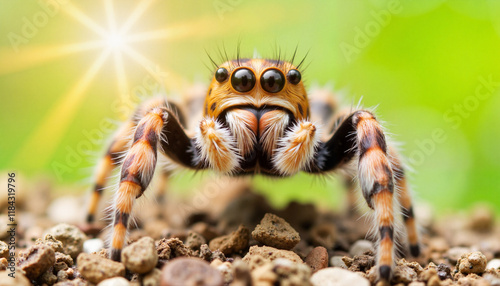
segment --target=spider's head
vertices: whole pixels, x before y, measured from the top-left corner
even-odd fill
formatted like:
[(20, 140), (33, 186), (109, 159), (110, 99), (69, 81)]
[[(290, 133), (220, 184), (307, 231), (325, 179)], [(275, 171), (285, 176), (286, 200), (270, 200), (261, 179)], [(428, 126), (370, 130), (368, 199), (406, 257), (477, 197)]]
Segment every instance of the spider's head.
[(219, 66), (214, 73), (205, 101), (205, 116), (216, 118), (222, 113), (233, 107), (240, 106), (249, 106), (259, 109), (265, 107), (278, 107), (286, 110), (293, 114), (296, 119), (304, 119), (309, 117), (309, 105), (306, 92), (301, 77), (301, 73), (293, 64), (282, 61), (259, 59), (240, 59), (238, 60), (228, 61)]

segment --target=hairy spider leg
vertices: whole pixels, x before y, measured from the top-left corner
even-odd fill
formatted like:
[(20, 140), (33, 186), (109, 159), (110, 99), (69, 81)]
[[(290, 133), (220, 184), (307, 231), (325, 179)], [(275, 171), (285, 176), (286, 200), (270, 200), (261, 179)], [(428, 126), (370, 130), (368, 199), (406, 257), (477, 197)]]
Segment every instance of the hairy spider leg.
[[(140, 119), (144, 117), (148, 111), (155, 107), (169, 107), (169, 109), (173, 110), (182, 125), (185, 126), (185, 118), (178, 105), (174, 102), (168, 101), (163, 97), (153, 97), (139, 105), (129, 120), (125, 122), (115, 134), (109, 146), (105, 155), (101, 158), (96, 171), (94, 188), (89, 202), (87, 214), (87, 222), (91, 223), (95, 221), (96, 214), (99, 203), (101, 201), (104, 189), (114, 168), (121, 163), (121, 154), (126, 151), (131, 140), (132, 134)], [(156, 194), (161, 200), (163, 196), (163, 192), (166, 181), (163, 177), (169, 175), (167, 174), (160, 176), (159, 187)]]
[(119, 130), (115, 135), (104, 157), (101, 158), (96, 171), (94, 187), (92, 193), (88, 207), (87, 215), (86, 219), (88, 223), (94, 222), (97, 210), (97, 208), (102, 197), (102, 193), (111, 174), (114, 168), (119, 162), (119, 156), (121, 152), (125, 151), (128, 143), (131, 131), (134, 126), (134, 122), (130, 120), (121, 126)]
[(121, 251), (125, 245), (125, 240), (130, 216), (135, 200), (142, 195), (150, 183), (156, 167), (158, 150), (170, 160), (182, 167), (194, 169), (202, 169), (207, 168), (197, 160), (200, 157), (195, 147), (195, 139), (188, 136), (176, 114), (180, 114), (180, 109), (176, 112), (168, 107), (154, 107), (138, 122), (134, 135), (132, 145), (128, 151), (121, 168), (120, 184), (114, 200), (114, 211), (113, 228), (110, 258), (116, 261), (121, 261)]
[(396, 196), (394, 196), (394, 177), (389, 157), (384, 133), (380, 125), (371, 112), (364, 110), (357, 110), (343, 120), (329, 140), (320, 144), (314, 162), (309, 169), (310, 172), (316, 173), (329, 171), (343, 166), (356, 157), (358, 161), (357, 173), (363, 195), (367, 203), (375, 212), (374, 222), (378, 229), (379, 236), (377, 251), (377, 261), (379, 277), (388, 281), (392, 274), (392, 269), (394, 262), (394, 229), (395, 225), (394, 214)]
[[(388, 144), (388, 151), (392, 169), (394, 173), (394, 177), (403, 219), (408, 237), (409, 247), (411, 255), (415, 257), (420, 256), (420, 249), (418, 233), (413, 208), (411, 193), (406, 177), (403, 165), (396, 149)], [(311, 118), (313, 122), (320, 122), (328, 132), (327, 135), (335, 131), (338, 126), (351, 112), (346, 107), (338, 111), (338, 103), (333, 99), (337, 97), (332, 93), (330, 89), (317, 89), (309, 94), (311, 109)], [(356, 185), (354, 182), (355, 173), (347, 172), (344, 176), (345, 184), (349, 191), (349, 205), (354, 205), (357, 200), (355, 194)]]
[(400, 202), (403, 219), (408, 237), (409, 246), (411, 255), (415, 257), (420, 256), (420, 249), (418, 233), (417, 226), (413, 209), (411, 193), (405, 174), (405, 172), (402, 164), (395, 149), (390, 147), (389, 148), (389, 152), (397, 188), (399, 195), (399, 202)]

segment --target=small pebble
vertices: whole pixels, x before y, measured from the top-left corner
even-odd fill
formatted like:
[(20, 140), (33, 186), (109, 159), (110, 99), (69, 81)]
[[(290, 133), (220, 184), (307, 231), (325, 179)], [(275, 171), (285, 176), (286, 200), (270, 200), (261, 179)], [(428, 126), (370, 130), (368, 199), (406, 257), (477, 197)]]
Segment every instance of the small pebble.
[(134, 273), (143, 274), (150, 272), (156, 265), (158, 261), (158, 255), (155, 246), (155, 241), (150, 237), (144, 237), (139, 240), (129, 245), (122, 250), (121, 256), (121, 260), (127, 269)]
[(361, 255), (357, 256), (354, 256), (354, 258), (347, 257), (343, 257), (342, 259), (350, 271), (358, 272), (357, 271), (365, 272), (367, 271), (375, 265), (375, 259), (373, 256), (369, 255)]
[(55, 255), (54, 271), (56, 272), (60, 270), (65, 270), (73, 266), (74, 261), (73, 260), (69, 255), (64, 254), (60, 252), (56, 252)]
[(57, 273), (57, 279), (59, 282), (68, 280), (69, 276), (66, 271), (62, 270), (59, 270)]
[(340, 268), (335, 267), (331, 267), (320, 270), (312, 275), (311, 280), (312, 284), (315, 286), (370, 286), (369, 280), (361, 276), (356, 273)]
[(451, 268), (447, 265), (442, 263), (438, 265), (437, 270), (437, 274), (438, 276), (441, 280), (452, 279), (451, 272)]
[(168, 239), (164, 238), (155, 242), (157, 252), (159, 259), (164, 260), (168, 260), (172, 259), (176, 257), (193, 256), (194, 252), (183, 243), (180, 239), (176, 238), (172, 238)]
[(162, 270), (160, 284), (162, 286), (179, 286), (177, 285), (194, 286), (200, 285), (207, 286), (220, 286), (224, 285), (222, 274), (218, 271), (210, 266), (206, 261), (196, 258), (188, 258), (183, 257), (174, 259), (165, 265)]
[(76, 259), (78, 255), (83, 251), (83, 244), (86, 239), (86, 235), (76, 227), (68, 224), (63, 223), (55, 226), (46, 232), (50, 234), (58, 241), (62, 242), (63, 246), (63, 253), (70, 255), (74, 259)]
[(46, 234), (42, 241), (42, 239), (37, 239), (35, 244), (44, 244), (50, 247), (55, 251), (53, 252), (63, 252), (63, 246), (62, 242), (53, 237), (51, 234)]
[(275, 215), (270, 213), (266, 213), (264, 217), (261, 221), (256, 227), (252, 233), (252, 237), (259, 242), (265, 245), (281, 249), (289, 250), (291, 249), (300, 242), (300, 237), (298, 232), (290, 226), (290, 224), (283, 219)]
[(83, 246), (83, 250), (85, 253), (89, 253), (98, 252), (102, 249), (104, 248), (104, 241), (98, 238), (93, 238), (95, 239), (89, 239), (84, 242)]
[(312, 285), (310, 281), (311, 269), (307, 266), (301, 263), (295, 263), (287, 259), (282, 258), (278, 258), (274, 260), (266, 263), (251, 272), (252, 280), (254, 285), (295, 285), (308, 286)]
[(3, 258), (8, 259), (9, 257), (9, 253), (8, 244), (3, 241), (0, 240), (0, 258)]
[(372, 242), (367, 240), (358, 240), (352, 245), (349, 251), (349, 254), (353, 257), (358, 255), (362, 255), (368, 252), (374, 252), (374, 247)]
[(226, 285), (230, 283), (233, 279), (232, 264), (229, 262), (223, 262), (218, 259), (214, 259), (209, 265), (216, 269), (223, 275), (224, 283)]
[(343, 256), (332, 256), (330, 259), (330, 265), (333, 267), (338, 267), (346, 269), (348, 268), (342, 259)]
[(422, 281), (429, 281), (433, 276), (438, 277), (437, 274), (437, 266), (435, 265), (431, 262), (419, 275), (418, 279)]
[(218, 250), (222, 252), (223, 254), (227, 255), (239, 252), (244, 249), (248, 247), (250, 232), (244, 225), (240, 225), (238, 229), (230, 234), (216, 238), (209, 242), (209, 246), (212, 251)]
[(402, 260), (399, 260), (395, 268), (394, 269), (393, 277), (392, 278), (391, 283), (398, 283), (409, 284), (409, 283), (417, 278), (417, 274), (415, 270), (411, 267), (410, 267), (405, 259), (400, 259)]
[(260, 256), (266, 259), (273, 260), (280, 258), (285, 258), (297, 263), (303, 263), (302, 259), (298, 255), (291, 251), (278, 249), (272, 247), (264, 246), (251, 246), (248, 252), (242, 260), (248, 263), (251, 260), (253, 256)]
[(106, 279), (107, 279), (119, 276), (122, 277), (125, 275), (125, 266), (121, 263), (113, 261), (109, 259), (104, 258), (96, 254), (81, 253), (77, 259), (78, 270), (82, 276), (90, 282), (96, 284)]
[(193, 231), (189, 231), (188, 235), (186, 239), (185, 245), (191, 249), (194, 250), (199, 250), (201, 246), (202, 245), (207, 243), (206, 239), (200, 234)]
[(20, 259), (19, 266), (21, 270), (25, 271), (26, 276), (31, 279), (36, 279), (54, 265), (55, 261), (55, 255), (54, 250), (50, 247), (46, 245), (34, 245), (24, 252), (20, 254)]
[(140, 286), (155, 286), (160, 285), (161, 274), (161, 270), (154, 268), (152, 271), (146, 274), (142, 277), (142, 285)]
[(48, 271), (44, 272), (41, 276), (37, 278), (37, 282), (38, 282), (43, 285), (43, 284), (52, 285), (56, 283), (58, 278), (57, 277), (57, 276), (53, 274), (51, 270), (49, 269)]
[(433, 276), (428, 280), (427, 285), (430, 286), (441, 286), (441, 284), (442, 284), (440, 279), (439, 276), (435, 275)]
[(257, 267), (251, 271), (252, 283), (252, 285), (265, 286), (277, 285), (278, 283), (278, 279), (277, 274), (273, 272), (273, 267), (272, 263), (268, 262), (267, 262), (258, 267)]
[(233, 280), (231, 284), (231, 286), (245, 286), (252, 285), (252, 279), (250, 270), (249, 265), (241, 260), (237, 259), (233, 264)]
[(209, 262), (213, 261), (213, 260), (217, 259), (221, 261), (226, 261), (226, 258), (224, 254), (218, 250), (212, 252), (208, 246), (207, 244), (202, 244), (200, 248), (199, 258), (200, 258)]
[(129, 286), (130, 284), (130, 282), (126, 279), (122, 277), (116, 277), (112, 278), (106, 279), (100, 282), (97, 286)]
[(75, 272), (74, 268), (70, 268), (65, 271), (67, 273), (68, 277), (68, 278), (73, 279), (75, 276)]
[(76, 279), (59, 282), (53, 285), (56, 286), (92, 286), (95, 284), (92, 284), (85, 280), (81, 278), (76, 278)]
[(308, 266), (301, 263), (296, 263), (287, 259), (279, 258), (272, 261), (273, 271), (277, 274), (278, 278), (278, 285), (296, 285), (307, 286), (312, 285), (310, 281), (311, 274), (311, 270)]
[(6, 270), (8, 266), (8, 262), (6, 258), (2, 257), (1, 259), (0, 257), (0, 271)]
[(321, 269), (328, 267), (328, 253), (326, 249), (323, 247), (319, 246), (315, 248), (307, 255), (305, 259), (305, 263), (310, 267), (313, 273), (314, 273)]
[(469, 253), (463, 254), (457, 262), (457, 267), (461, 273), (466, 274), (474, 273), (479, 274), (484, 272), (486, 268), (486, 262), (487, 262), (486, 258), (482, 253), (478, 252), (471, 252), (473, 253)]

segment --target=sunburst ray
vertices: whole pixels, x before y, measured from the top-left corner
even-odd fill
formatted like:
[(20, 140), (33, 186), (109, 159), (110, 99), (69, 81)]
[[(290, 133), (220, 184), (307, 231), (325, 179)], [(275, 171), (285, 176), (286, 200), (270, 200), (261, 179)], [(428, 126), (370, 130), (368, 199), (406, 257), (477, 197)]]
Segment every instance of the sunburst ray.
[(143, 14), (155, 0), (144, 0), (139, 3), (130, 16), (126, 21), (121, 27), (120, 29), (120, 33), (124, 34), (128, 32), (129, 30)]
[(70, 2), (66, 2), (68, 3), (64, 6), (62, 10), (68, 14), (82, 24), (91, 30), (99, 35), (104, 38), (108, 37), (107, 36), (106, 30), (104, 29), (91, 18), (89, 17), (74, 5)]
[[(53, 155), (60, 143), (62, 138), (76, 114), (77, 109), (81, 103), (87, 89), (90, 84), (110, 54), (110, 50), (108, 49), (101, 53), (99, 57), (94, 62), (68, 93), (61, 97), (57, 103), (48, 111), (47, 115), (41, 122), (37, 128), (28, 138), (15, 156), (12, 161), (12, 165), (16, 166), (22, 163), (30, 162), (37, 163), (36, 168), (41, 168)], [(36, 160), (33, 160), (32, 155), (34, 153), (38, 154)], [(40, 150), (40, 146), (43, 146), (43, 150)]]
[(154, 63), (140, 53), (133, 49), (127, 46), (128, 47), (124, 47), (123, 51), (146, 70), (156, 81), (163, 84), (167, 87), (171, 88), (175, 90), (180, 90), (187, 85), (184, 79), (172, 71), (164, 69), (160, 71), (154, 69), (158, 69), (158, 65)]
[(44, 63), (77, 53), (103, 48), (105, 44), (100, 40), (96, 41), (90, 41), (77, 43), (54, 45), (48, 45), (26, 48), (21, 52), (16, 52), (11, 49), (7, 49), (5, 48), (0, 50), (0, 57), (2, 64), (0, 67), (0, 75), (12, 73), (31, 68)]

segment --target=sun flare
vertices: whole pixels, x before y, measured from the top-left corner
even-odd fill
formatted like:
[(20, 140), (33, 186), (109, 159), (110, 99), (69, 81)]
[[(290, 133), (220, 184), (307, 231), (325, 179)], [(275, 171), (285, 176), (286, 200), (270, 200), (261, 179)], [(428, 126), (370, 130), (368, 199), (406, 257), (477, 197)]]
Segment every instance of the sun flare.
[[(67, 92), (58, 99), (40, 122), (38, 126), (28, 137), (10, 163), (14, 164), (28, 160), (32, 150), (36, 150), (41, 141), (44, 145), (44, 151), (40, 153), (40, 164), (44, 164), (50, 160), (62, 140), (65, 133), (76, 115), (77, 111), (86, 95), (87, 90), (108, 60), (113, 60), (116, 74), (117, 97), (124, 99), (129, 93), (129, 87), (125, 65), (125, 61), (136, 63), (163, 85), (168, 85), (169, 81), (158, 77), (158, 69), (169, 76), (174, 75), (164, 67), (157, 64), (132, 46), (133, 39), (142, 37), (142, 42), (149, 40), (143, 37), (150, 32), (147, 31), (130, 35), (130, 31), (155, 0), (144, 0), (138, 3), (136, 7), (122, 23), (116, 22), (114, 4), (112, 0), (107, 0), (103, 2), (106, 17), (107, 27), (99, 25), (100, 21), (85, 13), (69, 1), (66, 6), (61, 6), (62, 11), (89, 30), (96, 34), (96, 38), (90, 39), (77, 43), (42, 46), (27, 49), (18, 54), (8, 50), (0, 50), (2, 57), (11, 61), (11, 65), (7, 63), (0, 68), (0, 75), (26, 69), (51, 61), (72, 55), (76, 55), (91, 51), (101, 50), (97, 58), (91, 63), (89, 67)], [(160, 40), (168, 37), (165, 35), (151, 40)], [(58, 128), (54, 128), (56, 122), (66, 122), (66, 124), (57, 124)]]

